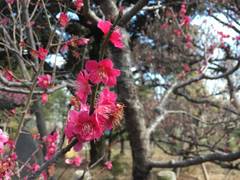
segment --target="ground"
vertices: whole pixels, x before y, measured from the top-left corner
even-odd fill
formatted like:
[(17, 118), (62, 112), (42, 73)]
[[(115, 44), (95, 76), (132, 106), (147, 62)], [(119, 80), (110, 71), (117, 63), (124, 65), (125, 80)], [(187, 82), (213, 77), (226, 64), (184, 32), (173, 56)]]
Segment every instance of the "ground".
[[(112, 155), (113, 167), (111, 171), (104, 169), (104, 167), (97, 167), (91, 170), (90, 173), (92, 175), (92, 179), (95, 180), (131, 180), (131, 158), (130, 149), (128, 145), (126, 148), (124, 154), (120, 154), (120, 148), (116, 145), (112, 151)], [(214, 164), (210, 163), (205, 163), (204, 165), (206, 168), (208, 176), (208, 180), (236, 180), (240, 180), (240, 172), (236, 171), (230, 171), (226, 169), (222, 169), (222, 168)], [(186, 168), (181, 168), (177, 180), (206, 180), (204, 177), (203, 169), (201, 165), (196, 165), (198, 166), (194, 166)], [(68, 166), (67, 170), (64, 173), (58, 180), (74, 180), (74, 173), (78, 170)], [(157, 159), (168, 160), (173, 158), (165, 154), (156, 147), (153, 156), (153, 158)], [(61, 167), (58, 167), (56, 173), (58, 178), (65, 168)], [(165, 169), (154, 169), (152, 173), (155, 174), (160, 171)], [(155, 178), (152, 179), (155, 180)]]

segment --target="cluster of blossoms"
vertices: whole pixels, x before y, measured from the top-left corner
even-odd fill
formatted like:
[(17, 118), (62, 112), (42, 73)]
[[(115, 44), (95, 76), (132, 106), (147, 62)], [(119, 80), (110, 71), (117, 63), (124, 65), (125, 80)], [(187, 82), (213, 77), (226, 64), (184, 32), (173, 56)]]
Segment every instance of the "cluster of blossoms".
[[(48, 89), (52, 82), (52, 78), (51, 75), (47, 74), (43, 74), (45, 75), (39, 75), (37, 78), (37, 85), (41, 88), (46, 91)], [(47, 93), (43, 93), (41, 97), (41, 100), (43, 104), (46, 104), (48, 100), (48, 95)]]
[[(75, 95), (70, 102), (73, 107), (68, 113), (68, 117), (65, 129), (65, 134), (70, 142), (73, 138), (77, 138), (78, 142), (74, 147), (76, 151), (80, 150), (83, 144), (84, 143), (95, 139), (99, 139), (103, 135), (106, 130), (109, 130), (118, 125), (122, 117), (123, 111), (123, 105), (117, 103), (117, 96), (114, 92), (110, 91), (110, 88), (115, 86), (117, 81), (116, 80), (120, 74), (120, 70), (114, 68), (113, 63), (111, 59), (106, 58), (98, 61), (94, 60), (90, 60), (86, 61), (84, 69), (77, 74)], [(119, 30), (113, 30), (112, 34), (111, 34), (109, 39), (112, 44), (116, 47), (123, 48), (122, 37)], [(105, 36), (108, 34), (111, 29), (112, 24), (108, 21), (99, 21), (98, 26), (103, 32)], [(98, 93), (96, 96), (96, 92)]]
[[(175, 29), (173, 29), (173, 33), (174, 33), (176, 37), (181, 38), (183, 37), (185, 41), (186, 46), (187, 48), (191, 48), (192, 46), (192, 38), (190, 34), (188, 33), (190, 25), (191, 20), (190, 16), (187, 15), (187, 5), (185, 0), (183, 0), (181, 6), (180, 10), (177, 16), (176, 16), (173, 11), (172, 11), (167, 8), (165, 14), (166, 17), (170, 17), (176, 19), (179, 28)], [(161, 24), (161, 29), (166, 29), (169, 27), (169, 23), (168, 22)], [(177, 20), (176, 18), (177, 17)]]
[(63, 54), (67, 52), (68, 52), (69, 48), (70, 47), (74, 47), (86, 45), (89, 43), (89, 39), (85, 38), (80, 38), (76, 36), (73, 36), (70, 40), (66, 41), (63, 46), (62, 46), (60, 50)]
[[(112, 31), (112, 32), (109, 38), (110, 42), (117, 48), (123, 48), (124, 46), (123, 42), (122, 41), (122, 36), (120, 32), (120, 29), (118, 28), (114, 28)], [(110, 21), (106, 21), (100, 20), (97, 25), (99, 29), (103, 32), (104, 36), (106, 36), (108, 34), (112, 27), (112, 23)]]
[(82, 158), (79, 156), (75, 156), (77, 157), (69, 158), (65, 159), (65, 163), (69, 165), (73, 165), (77, 167), (79, 167), (80, 166), (82, 162)]
[(15, 143), (9, 139), (8, 135), (1, 130), (3, 129), (0, 129), (0, 157), (1, 155), (0, 164), (0, 179), (4, 179), (9, 180), (11, 179), (11, 176), (13, 176), (15, 171), (16, 163), (17, 156), (16, 153), (10, 153), (10, 151), (15, 149)]
[(44, 141), (46, 145), (47, 152), (45, 156), (45, 160), (50, 160), (55, 153), (56, 153), (57, 149), (57, 144), (58, 136), (59, 136), (57, 131), (54, 132), (54, 133), (47, 135), (44, 139)]
[[(120, 70), (114, 69), (111, 59), (105, 59), (98, 62), (93, 60), (86, 61), (85, 69), (78, 74), (76, 82), (77, 86), (76, 87), (75, 97), (72, 103), (74, 109), (69, 111), (68, 116), (67, 124), (65, 129), (65, 133), (68, 139), (71, 140), (75, 137), (78, 139), (78, 143), (75, 147), (75, 150), (80, 150), (83, 143), (89, 141), (100, 138), (103, 134), (105, 130), (111, 129), (117, 125), (122, 116), (123, 106), (117, 103), (117, 95), (109, 90), (109, 87), (116, 85), (116, 77), (120, 75)], [(94, 111), (90, 113), (90, 107), (87, 103), (88, 96), (92, 93), (92, 84), (98, 85), (101, 83), (106, 86), (103, 90), (99, 93), (98, 98), (94, 106)]]
[[(45, 75), (39, 75), (37, 78), (37, 83), (38, 87), (39, 87), (45, 91), (48, 89), (52, 82), (52, 78), (51, 75), (47, 74), (43, 74)], [(48, 54), (48, 50), (44, 48), (43, 49), (42, 47), (37, 50), (32, 50), (32, 52), (31, 53), (34, 58), (38, 58), (40, 61), (44, 61), (46, 58)], [(48, 100), (48, 95), (46, 92), (42, 94), (41, 99), (42, 103), (45, 104)]]
[(44, 48), (41, 47), (37, 50), (32, 50), (31, 53), (34, 58), (37, 58), (41, 60), (42, 61), (44, 61), (46, 58), (48, 54), (48, 50)]

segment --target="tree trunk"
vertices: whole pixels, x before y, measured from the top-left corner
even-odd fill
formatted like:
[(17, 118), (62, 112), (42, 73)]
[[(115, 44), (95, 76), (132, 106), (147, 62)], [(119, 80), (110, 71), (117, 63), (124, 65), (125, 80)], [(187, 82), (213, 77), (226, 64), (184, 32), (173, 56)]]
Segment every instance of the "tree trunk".
[(125, 154), (125, 146), (124, 142), (125, 140), (123, 136), (124, 135), (121, 135), (120, 140), (120, 146), (121, 146), (120, 150), (120, 154)]
[(34, 102), (32, 109), (32, 110), (36, 117), (36, 123), (38, 131), (41, 137), (41, 138), (47, 135), (46, 123), (45, 122), (43, 113), (42, 108), (42, 106), (40, 100), (36, 100), (38, 101)]
[[(37, 128), (41, 138), (42, 138), (47, 135), (47, 131), (46, 124), (44, 117), (43, 111), (42, 110), (42, 106), (40, 100), (37, 100), (37, 101), (33, 103), (32, 107), (32, 111), (35, 115), (36, 119), (36, 122)], [(45, 143), (42, 143), (43, 147), (42, 149), (42, 153), (40, 152), (38, 153), (42, 154), (42, 158), (41, 162), (43, 162), (44, 159), (43, 158), (46, 152), (46, 148), (44, 144)]]
[[(103, 158), (101, 161), (101, 163), (105, 162), (107, 158), (108, 157), (104, 154), (106, 153), (106, 149), (105, 140), (102, 138), (97, 141), (91, 141), (90, 144), (90, 164), (94, 164), (96, 162), (100, 159)], [(103, 157), (104, 155), (106, 156), (104, 157)]]
[(121, 49), (112, 48), (111, 50), (112, 58), (115, 64), (121, 71), (121, 75), (118, 79), (118, 93), (120, 97), (121, 102), (123, 102), (126, 107), (125, 112), (126, 128), (129, 134), (129, 138), (132, 152), (133, 162), (133, 170), (132, 174), (134, 180), (145, 180), (149, 179), (150, 171), (147, 161), (149, 154), (149, 139), (146, 135), (146, 129), (144, 113), (142, 104), (139, 100), (137, 90), (133, 80), (133, 75), (131, 71), (131, 53), (128, 42), (129, 37), (125, 29), (122, 29), (122, 34), (124, 38), (125, 48)]

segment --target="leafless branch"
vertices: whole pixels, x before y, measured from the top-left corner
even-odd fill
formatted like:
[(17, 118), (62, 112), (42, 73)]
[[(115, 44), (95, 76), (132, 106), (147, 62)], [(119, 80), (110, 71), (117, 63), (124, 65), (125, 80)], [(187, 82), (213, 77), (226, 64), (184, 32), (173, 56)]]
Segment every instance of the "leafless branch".
[(90, 1), (88, 0), (84, 0), (84, 5), (83, 10), (84, 16), (94, 24), (98, 24), (96, 23), (101, 19), (98, 17), (97, 16), (91, 9), (90, 6)]
[(146, 5), (147, 5), (148, 1), (149, 0), (139, 0), (132, 8), (125, 13), (121, 19), (119, 24), (122, 26), (123, 26), (135, 15)]
[(186, 167), (199, 164), (206, 162), (219, 161), (232, 161), (236, 160), (240, 158), (240, 152), (238, 151), (239, 152), (229, 153), (225, 153), (221, 152), (217, 153), (213, 153), (196, 157), (190, 158), (185, 160), (175, 161), (173, 160), (168, 162), (154, 161), (153, 160), (149, 161), (149, 167), (152, 168), (173, 168)]
[(39, 170), (29, 176), (31, 177), (27, 178), (30, 180), (34, 180), (35, 179), (39, 176), (40, 176), (41, 173), (48, 168), (48, 166), (55, 162), (55, 161), (69, 151), (70, 151), (73, 146), (77, 144), (78, 140), (77, 142), (77, 139), (73, 139), (71, 143), (69, 143), (66, 147), (62, 149), (57, 151), (55, 155), (49, 160), (47, 161), (43, 164), (41, 166), (39, 169)]

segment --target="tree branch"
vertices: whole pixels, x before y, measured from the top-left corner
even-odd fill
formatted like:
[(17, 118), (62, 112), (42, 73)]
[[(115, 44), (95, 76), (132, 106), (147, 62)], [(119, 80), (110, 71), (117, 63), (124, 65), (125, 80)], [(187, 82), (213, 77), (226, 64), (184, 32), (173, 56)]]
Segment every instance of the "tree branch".
[(88, 0), (84, 0), (83, 12), (84, 16), (94, 24), (98, 24), (96, 23), (101, 19), (98, 17), (97, 16), (91, 9), (90, 6), (90, 1)]
[[(59, 85), (52, 88), (47, 89), (46, 91), (42, 90), (35, 90), (34, 89), (33, 94), (37, 95), (40, 95), (44, 93), (50, 94), (54, 92), (67, 86), (69, 85), (67, 83), (63, 83)], [(32, 90), (22, 89), (16, 88), (12, 88), (4, 86), (0, 86), (0, 91), (3, 91), (13, 93), (25, 94), (29, 94), (31, 91)]]
[(131, 9), (124, 14), (120, 21), (119, 25), (123, 26), (135, 15), (146, 5), (147, 5), (148, 1), (149, 0), (139, 0)]
[(194, 165), (197, 165), (205, 162), (218, 161), (232, 161), (236, 160), (240, 158), (240, 150), (239, 152), (231, 153), (222, 153), (224, 152), (218, 153), (214, 153), (201, 156), (190, 158), (185, 160), (177, 161), (172, 161), (166, 162), (156, 161), (150, 160), (149, 163), (150, 168), (173, 168), (186, 167)]
[(70, 151), (73, 146), (77, 144), (78, 140), (77, 142), (77, 139), (73, 139), (71, 143), (69, 144), (64, 148), (56, 152), (56, 154), (52, 157), (53, 158), (47, 161), (43, 164), (41, 166), (39, 169), (39, 170), (32, 174), (30, 176), (28, 179), (29, 180), (33, 180), (37, 178), (39, 176), (40, 176), (41, 173), (48, 168), (48, 166), (55, 162), (55, 161), (69, 151)]
[(111, 19), (109, 20), (115, 19), (118, 15), (119, 12), (117, 7), (115, 3), (115, 1), (111, 0), (101, 0), (100, 5), (101, 8), (103, 12), (106, 17), (104, 18), (109, 19)]

